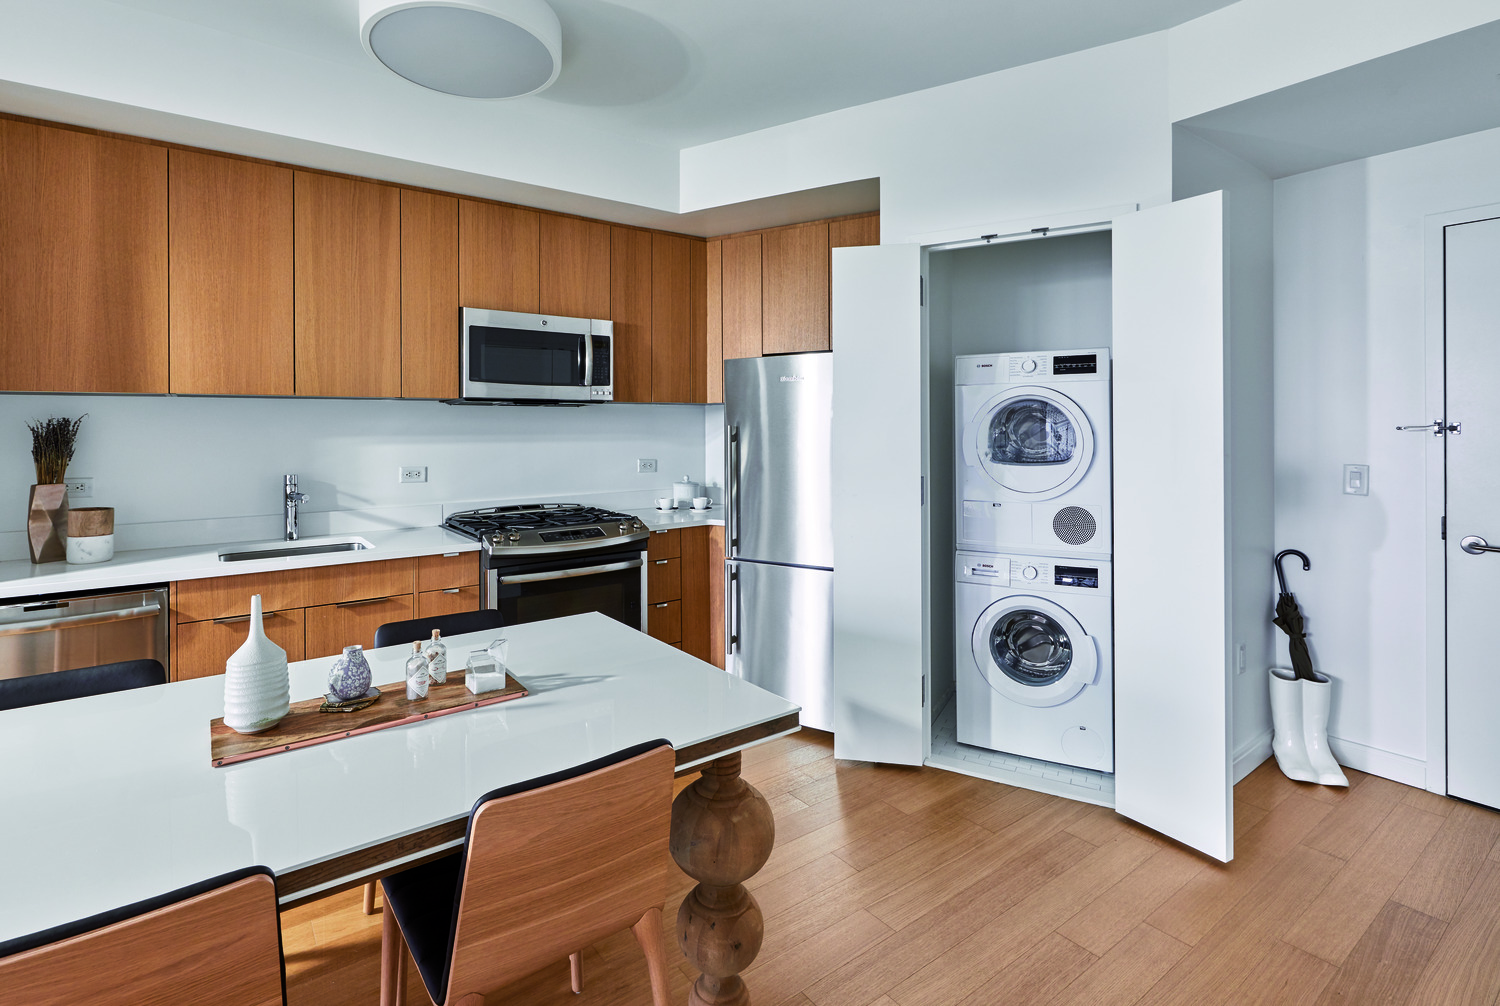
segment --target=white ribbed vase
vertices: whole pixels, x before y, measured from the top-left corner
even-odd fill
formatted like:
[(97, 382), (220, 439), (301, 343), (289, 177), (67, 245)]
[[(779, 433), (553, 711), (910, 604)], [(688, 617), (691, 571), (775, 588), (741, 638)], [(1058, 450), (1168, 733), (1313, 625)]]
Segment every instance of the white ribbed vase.
[(226, 662), (224, 705), (224, 723), (232, 729), (243, 734), (260, 733), (276, 725), (289, 712), (289, 675), (285, 651), (266, 636), (262, 621), (262, 604), (260, 595), (254, 595), (251, 602), (250, 629), (247, 640)]

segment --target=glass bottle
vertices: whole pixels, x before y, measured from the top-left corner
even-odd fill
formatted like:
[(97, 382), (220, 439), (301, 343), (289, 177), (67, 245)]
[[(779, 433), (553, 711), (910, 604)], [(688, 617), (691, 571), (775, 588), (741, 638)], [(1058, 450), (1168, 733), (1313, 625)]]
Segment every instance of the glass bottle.
[(431, 681), (436, 684), (445, 684), (447, 674), (447, 647), (440, 639), (440, 630), (433, 629), (430, 640), (423, 651), (428, 664), (428, 669)]
[(408, 701), (417, 701), (425, 698), (428, 694), (429, 680), (429, 667), (427, 659), (422, 652), (421, 640), (412, 642), (413, 651), (405, 666), (407, 686), (406, 695)]

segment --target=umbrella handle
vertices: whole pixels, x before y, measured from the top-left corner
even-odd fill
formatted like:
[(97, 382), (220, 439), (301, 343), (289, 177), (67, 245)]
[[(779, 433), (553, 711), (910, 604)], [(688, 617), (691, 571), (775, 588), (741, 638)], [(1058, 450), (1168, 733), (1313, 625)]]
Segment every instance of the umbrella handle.
[(1288, 594), (1282, 563), (1285, 557), (1289, 555), (1295, 555), (1302, 560), (1304, 571), (1310, 570), (1310, 561), (1304, 552), (1294, 549), (1288, 549), (1280, 551), (1275, 557), (1274, 562), (1281, 594)]

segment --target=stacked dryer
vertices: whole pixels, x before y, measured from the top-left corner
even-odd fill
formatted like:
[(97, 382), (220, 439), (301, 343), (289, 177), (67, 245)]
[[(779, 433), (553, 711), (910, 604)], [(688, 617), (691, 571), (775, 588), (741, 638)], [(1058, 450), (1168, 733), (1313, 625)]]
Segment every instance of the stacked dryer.
[(1108, 349), (956, 357), (956, 512), (957, 732), (961, 743), (1057, 763), (1108, 772), (1113, 770), (1110, 370)]

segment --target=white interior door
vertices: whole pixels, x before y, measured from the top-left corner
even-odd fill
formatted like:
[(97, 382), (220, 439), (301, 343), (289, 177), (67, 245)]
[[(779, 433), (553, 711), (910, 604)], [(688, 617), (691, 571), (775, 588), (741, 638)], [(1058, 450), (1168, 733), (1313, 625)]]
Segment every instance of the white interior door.
[(1233, 815), (1230, 746), (1228, 540), (1224, 213), (1223, 194), (1215, 192), (1115, 219), (1113, 231), (1113, 364), (1116, 810), (1120, 813), (1224, 862), (1232, 858)]
[(922, 258), (921, 247), (888, 245), (834, 249), (832, 260), (832, 345), (834, 365), (832, 455), (834, 566), (833, 589), (833, 669), (835, 754), (838, 758), (918, 765), (926, 758), (926, 597), (924, 563), (925, 394), (927, 365), (921, 300)]
[(1500, 606), (1500, 554), (1475, 550), (1481, 545), (1500, 546), (1500, 441), (1500, 404), (1493, 391), (1500, 366), (1500, 218), (1448, 226), (1444, 233), (1446, 423), (1460, 423), (1460, 433), (1446, 435), (1447, 739), (1447, 787), (1450, 795), (1500, 809), (1500, 730), (1495, 725), (1500, 709), (1500, 662), (1494, 643), (1493, 617)]

